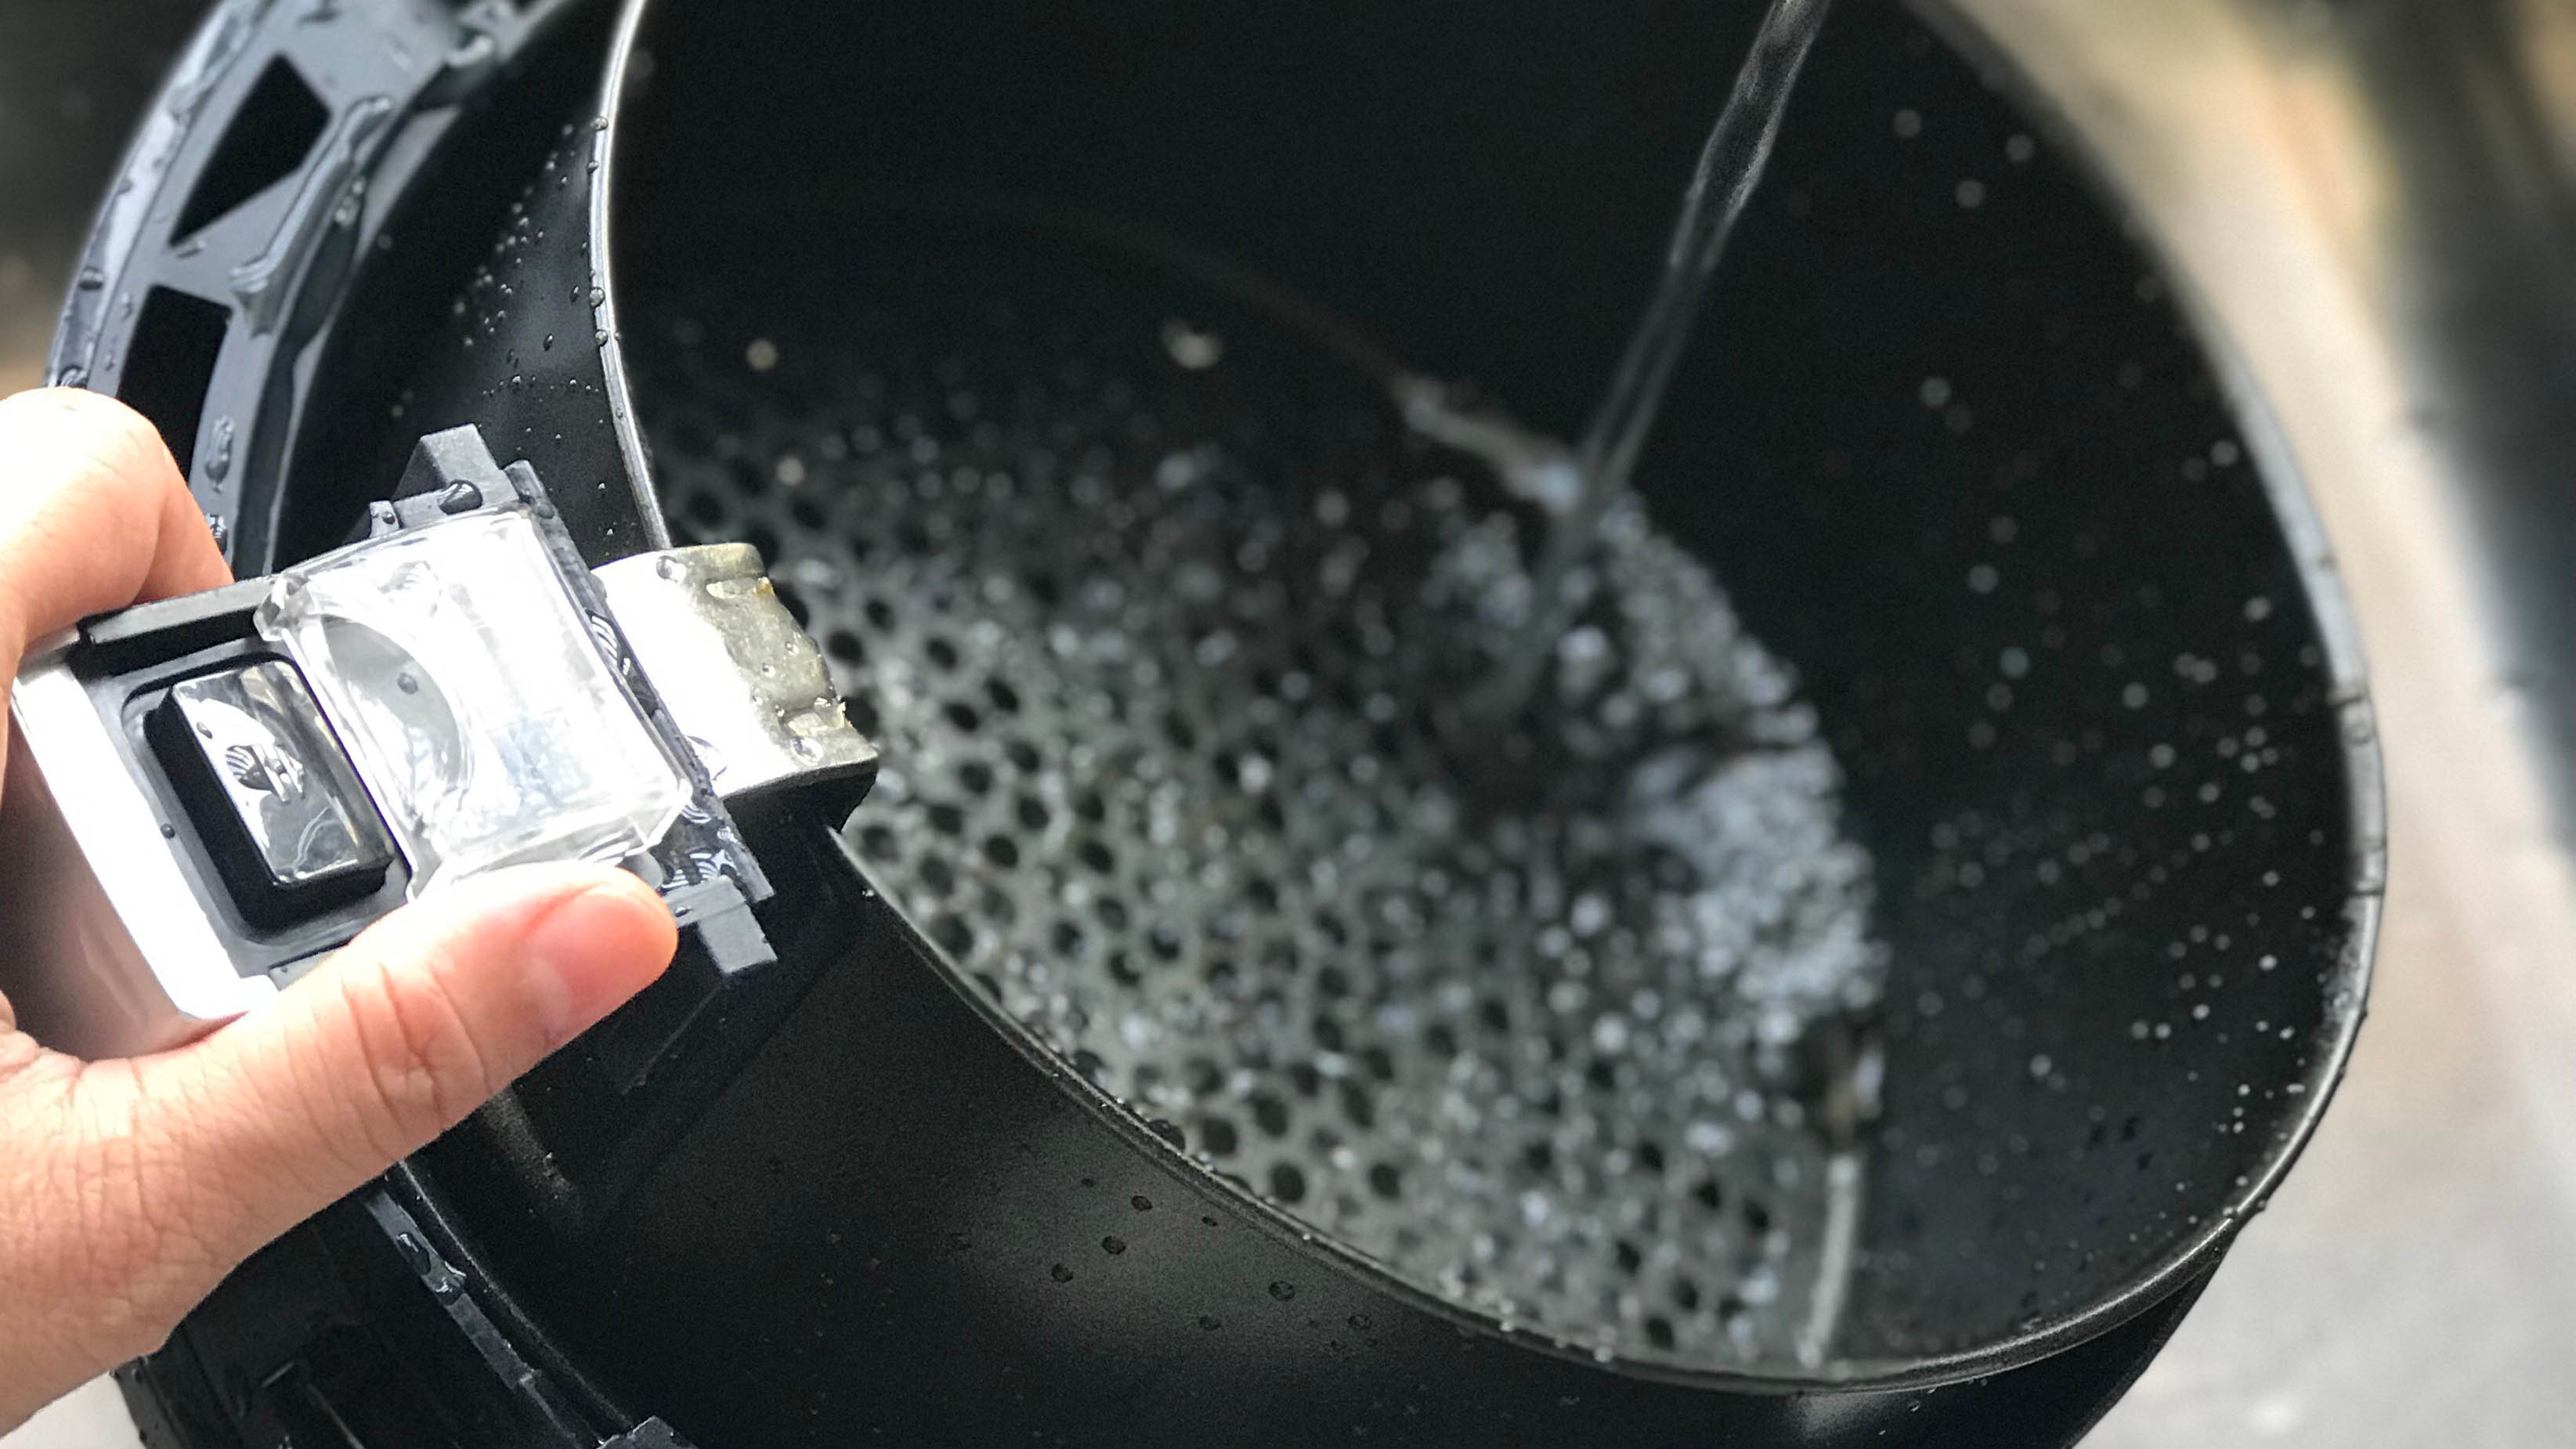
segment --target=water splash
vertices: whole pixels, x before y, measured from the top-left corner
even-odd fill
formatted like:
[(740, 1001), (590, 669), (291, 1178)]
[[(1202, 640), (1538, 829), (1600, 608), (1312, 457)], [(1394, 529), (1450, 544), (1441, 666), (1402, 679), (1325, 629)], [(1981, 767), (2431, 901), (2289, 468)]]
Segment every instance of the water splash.
[(1662, 277), (1580, 442), (1572, 449), (1532, 435), (1487, 412), (1453, 406), (1444, 385), (1414, 376), (1397, 380), (1395, 396), (1409, 423), (1425, 436), (1484, 458), (1508, 484), (1552, 519), (1533, 575), (1535, 612), (1524, 642), (1463, 700), (1462, 721), (1479, 728), (1510, 718), (1527, 704), (1572, 618), (1587, 602), (1581, 565), (1594, 550), (1602, 523), (1629, 493), (1634, 469), (1701, 314), (1709, 283), (1765, 170), (1798, 77), (1830, 8), (1829, 0), (1774, 0), (1701, 154), (1666, 253)]
[[(1870, 933), (1874, 868), (1840, 824), (1841, 773), (1787, 667), (1744, 629), (1708, 568), (1629, 503), (1602, 519), (1590, 568), (1603, 580), (1507, 743), (1456, 738), (1426, 715), (1445, 681), (1477, 678), (1524, 634), (1485, 605), (1527, 589), (1526, 508), (1497, 505), (1546, 478), (1490, 479), (1475, 454), (1504, 452), (1542, 469), (1566, 451), (1493, 418), (1461, 418), (1451, 448), (1425, 448), (1351, 351), (1241, 314), (1243, 289), (1215, 297), (1109, 260), (1069, 270), (1056, 238), (993, 251), (944, 236), (905, 289), (813, 340), (769, 316), (719, 342), (651, 355), (648, 416), (678, 532), (758, 541), (890, 763), (851, 832), (871, 876), (998, 1005), (1178, 1146), (1428, 1291), (1583, 1351), (1705, 1366), (1819, 1364), (1834, 1346), (1863, 1184), (1841, 1161), (1868, 1111), (1843, 1023), (1875, 1009), (1887, 960)], [(744, 340), (781, 337), (776, 370), (753, 370)]]

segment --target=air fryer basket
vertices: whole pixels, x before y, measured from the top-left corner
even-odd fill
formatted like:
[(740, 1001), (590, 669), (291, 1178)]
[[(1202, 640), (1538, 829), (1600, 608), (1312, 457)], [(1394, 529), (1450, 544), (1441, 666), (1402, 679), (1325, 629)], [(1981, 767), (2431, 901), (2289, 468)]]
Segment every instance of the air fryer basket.
[[(637, 469), (681, 537), (757, 542), (889, 761), (839, 860), (807, 836), (809, 938), (757, 1001), (703, 1018), (665, 992), (422, 1156), (406, 1199), (504, 1327), (604, 1425), (658, 1413), (700, 1443), (1273, 1442), (2069, 1442), (2140, 1368), (2314, 1126), (2358, 1026), (2380, 872), (2373, 736), (2341, 605), (2290, 467), (2188, 303), (2014, 94), (1897, 9), (1848, 5), (1831, 22), (1639, 479), (1643, 506), (1604, 569), (1614, 624), (1527, 719), (1467, 740), (1430, 722), (1443, 620), (1415, 611), (1460, 531), (1510, 511), (1473, 460), (1409, 438), (1372, 371), (1392, 359), (1567, 436), (1610, 368), (1751, 18), (1748, 10), (1161, 6), (1100, 16), (1014, 0), (942, 5), (666, 1), (629, 7), (599, 120), (578, 109), (608, 16), (574, 5), (461, 150), (433, 151), (382, 227), (420, 252), (359, 250), (318, 343), (255, 503), (193, 463), (249, 568), (328, 545), (420, 431), (473, 421), (588, 506), (603, 555), (654, 536)], [(1634, 744), (1640, 701), (1691, 704), (1689, 779), (1721, 781), (1716, 814), (1657, 827), (1668, 854), (1721, 834), (1784, 924), (1768, 941), (1850, 947), (1839, 973), (1675, 977), (1639, 927), (1667, 908), (1615, 784), (1674, 755)], [(475, 204), (472, 160), (515, 148), (525, 191)], [(1729, 1038), (1728, 1010), (1786, 1012), (1796, 1030)], [(504, 233), (480, 265), (442, 264), (482, 224)], [(719, 1047), (670, 1055), (714, 1020)]]

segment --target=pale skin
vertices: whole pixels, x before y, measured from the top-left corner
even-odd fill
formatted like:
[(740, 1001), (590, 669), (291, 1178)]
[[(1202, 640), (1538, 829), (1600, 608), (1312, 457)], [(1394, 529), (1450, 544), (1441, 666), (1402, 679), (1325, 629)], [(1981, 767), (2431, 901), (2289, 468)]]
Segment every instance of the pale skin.
[[(81, 1062), (26, 1036), (0, 998), (0, 1433), (87, 1379), (160, 1345), (183, 1315), (249, 1254), (436, 1136), (659, 975), (677, 946), (674, 923), (655, 893), (630, 874), (598, 866), (545, 866), (500, 872), (391, 915), (266, 1007), (181, 1050), (127, 1060)], [(121, 404), (86, 392), (47, 389), (0, 400), (0, 689), (11, 679), (28, 644), (93, 613), (229, 583), (230, 573), (156, 432)]]

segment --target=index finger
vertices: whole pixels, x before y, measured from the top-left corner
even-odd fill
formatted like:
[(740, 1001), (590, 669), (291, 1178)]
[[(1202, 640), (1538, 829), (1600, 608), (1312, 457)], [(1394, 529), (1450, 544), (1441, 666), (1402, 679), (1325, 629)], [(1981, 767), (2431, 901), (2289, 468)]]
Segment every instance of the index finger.
[(0, 680), (11, 675), (29, 642), (95, 614), (145, 600), (217, 587), (231, 581), (231, 572), (159, 433), (143, 416), (111, 398), (77, 389), (53, 388), (0, 399), (0, 666)]

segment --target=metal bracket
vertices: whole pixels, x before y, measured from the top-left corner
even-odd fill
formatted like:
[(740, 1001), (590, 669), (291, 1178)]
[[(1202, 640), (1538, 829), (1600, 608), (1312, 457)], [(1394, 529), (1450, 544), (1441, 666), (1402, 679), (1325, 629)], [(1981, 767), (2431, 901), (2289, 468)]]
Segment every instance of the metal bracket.
[(777, 597), (757, 550), (741, 543), (669, 549), (619, 560), (595, 570), (609, 604), (654, 686), (709, 773), (718, 794), (731, 801), (786, 787), (830, 787), (853, 808), (875, 776), (878, 750), (850, 725), (819, 650)]

